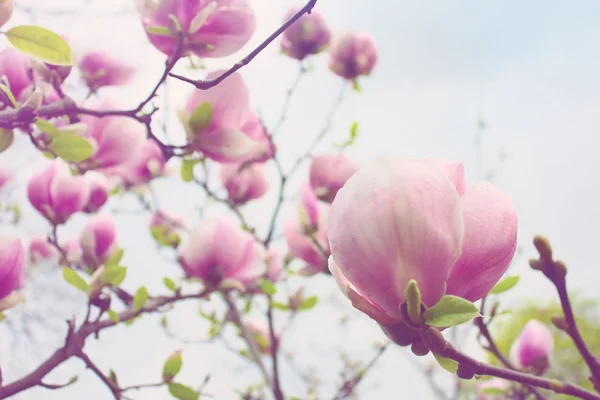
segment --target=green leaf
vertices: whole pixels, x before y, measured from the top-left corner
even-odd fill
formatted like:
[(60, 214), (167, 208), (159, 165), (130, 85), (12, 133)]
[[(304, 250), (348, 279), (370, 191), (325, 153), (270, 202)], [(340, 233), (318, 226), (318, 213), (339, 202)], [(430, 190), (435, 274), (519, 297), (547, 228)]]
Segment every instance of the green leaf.
[(182, 384), (176, 383), (170, 383), (168, 387), (170, 394), (176, 398), (180, 400), (197, 400), (200, 398), (200, 394), (189, 387)]
[(105, 263), (105, 267), (109, 267), (116, 266), (120, 263), (124, 254), (124, 249), (119, 249), (113, 253)]
[(113, 322), (118, 323), (120, 320), (120, 318), (118, 314), (114, 311), (110, 309), (106, 311), (109, 317)]
[(312, 296), (302, 301), (298, 307), (298, 310), (308, 310), (312, 308), (316, 305), (318, 301), (318, 297), (316, 296)]
[(133, 304), (135, 309), (138, 310), (142, 309), (146, 303), (149, 297), (149, 294), (147, 289), (145, 286), (141, 286), (136, 292), (133, 299)]
[(6, 315), (4, 313), (0, 312), (0, 322), (4, 320), (6, 317)]
[(456, 374), (458, 367), (458, 363), (455, 361), (451, 359), (437, 355), (438, 354), (433, 354), (436, 360), (441, 367), (447, 371), (453, 374)]
[(489, 396), (501, 396), (506, 394), (506, 392), (504, 389), (489, 387), (487, 388), (485, 388), (481, 391), (485, 394)]
[(50, 152), (42, 152), (42, 154), (45, 158), (52, 159), (50, 160), (56, 159), (56, 156)]
[(504, 292), (514, 287), (519, 281), (520, 280), (520, 276), (516, 275), (517, 276), (510, 276), (503, 279), (492, 288), (490, 292), (492, 294), (499, 294)]
[(290, 309), (289, 305), (282, 303), (274, 301), (271, 302), (272, 307), (277, 309), (285, 311), (290, 310)]
[(270, 281), (266, 279), (263, 279), (259, 281), (259, 285), (261, 289), (262, 292), (266, 294), (271, 296), (275, 294), (277, 290), (274, 284)]
[(358, 129), (359, 125), (357, 121), (354, 121), (351, 126), (350, 131), (350, 144), (352, 144), (357, 137), (358, 135)]
[(171, 37), (172, 33), (170, 29), (166, 27), (160, 26), (149, 26), (145, 28), (147, 32), (154, 35)]
[(62, 267), (62, 273), (65, 281), (74, 287), (82, 291), (87, 293), (89, 286), (87, 282), (83, 278), (78, 275), (76, 271), (71, 268), (67, 267)]
[(203, 102), (194, 110), (189, 120), (189, 124), (193, 132), (197, 133), (202, 131), (209, 127), (212, 121), (213, 115), (213, 106), (207, 102)]
[(56, 126), (49, 121), (48, 121), (44, 119), (38, 118), (35, 123), (36, 127), (41, 131), (53, 137), (59, 136), (61, 133)]
[(175, 292), (177, 291), (177, 287), (175, 283), (171, 278), (165, 277), (163, 280), (163, 282), (166, 288), (173, 292)]
[(352, 89), (356, 92), (360, 93), (361, 91), (358, 81), (356, 79), (352, 81)]
[(162, 376), (164, 381), (171, 381), (180, 371), (182, 367), (182, 359), (181, 352), (177, 351), (172, 355), (168, 358), (163, 367)]
[(6, 95), (12, 104), (15, 109), (19, 109), (20, 107), (14, 96), (10, 90), (6, 85), (2, 84), (0, 84), (0, 90), (2, 90)]
[(423, 315), (427, 324), (436, 327), (448, 327), (455, 326), (473, 319), (479, 314), (477, 307), (469, 301), (459, 297), (450, 295), (444, 295), (436, 305), (426, 310)]
[(109, 380), (116, 384), (118, 387), (118, 379), (116, 374), (114, 370), (110, 369), (109, 372), (109, 377), (108, 375)]
[(116, 286), (120, 285), (125, 279), (127, 272), (127, 267), (120, 266), (111, 266), (106, 268), (102, 276), (102, 282), (110, 284)]
[(20, 25), (10, 29), (5, 34), (10, 43), (23, 53), (27, 55), (50, 64), (68, 66), (73, 65), (72, 53), (69, 44), (59, 35), (47, 29), (33, 25)]
[(68, 162), (80, 162), (89, 158), (93, 152), (93, 147), (87, 140), (82, 137), (74, 135), (64, 134), (53, 138), (49, 148), (59, 157)]
[(181, 168), (180, 172), (182, 180), (187, 183), (191, 182), (192, 181), (194, 176), (193, 171), (194, 167), (199, 161), (200, 160), (190, 159), (183, 159), (182, 161)]
[(14, 138), (14, 134), (12, 130), (8, 130), (6, 129), (0, 128), (0, 153), (1, 153), (9, 148), (13, 142)]

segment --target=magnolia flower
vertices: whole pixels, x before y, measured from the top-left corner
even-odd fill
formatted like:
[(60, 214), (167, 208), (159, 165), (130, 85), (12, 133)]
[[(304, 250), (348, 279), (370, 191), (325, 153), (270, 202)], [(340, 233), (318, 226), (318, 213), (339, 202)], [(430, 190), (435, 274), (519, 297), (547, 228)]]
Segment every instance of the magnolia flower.
[(22, 298), (13, 292), (22, 286), (23, 282), (25, 262), (25, 252), (21, 239), (2, 235), (0, 237), (0, 312), (15, 305)]
[(112, 257), (118, 249), (116, 227), (111, 215), (107, 214), (102, 214), (93, 216), (84, 228), (79, 241), (82, 253), (82, 258), (86, 265), (92, 268), (96, 268), (104, 263)]
[(208, 283), (217, 284), (226, 279), (230, 280), (243, 281), (254, 279), (261, 274), (256, 272), (256, 250), (254, 237), (229, 220), (221, 217), (216, 217), (202, 222), (191, 231), (186, 246), (180, 251), (180, 262), (187, 275), (199, 278)]
[(327, 224), (328, 210), (318, 204), (317, 198), (312, 191), (309, 185), (304, 185), (301, 191), (300, 198), (300, 204), (298, 208), (298, 217), (290, 218), (284, 225), (283, 234), (288, 246), (290, 254), (306, 262), (307, 266), (302, 270), (302, 274), (307, 275), (312, 275), (322, 271), (327, 270), (327, 261), (329, 253), (329, 243), (327, 237)]
[[(187, 134), (188, 141), (196, 149), (208, 157), (220, 162), (242, 162), (253, 156), (265, 151), (264, 141), (259, 140), (258, 135), (262, 135), (256, 115), (250, 110), (248, 90), (240, 74), (235, 72), (218, 85), (207, 90), (195, 90), (190, 97), (184, 110), (180, 110), (178, 114), (181, 122)], [(216, 71), (207, 75), (207, 79), (212, 79), (221, 75), (225, 71)]]
[(43, 236), (37, 237), (31, 239), (29, 243), (29, 254), (31, 262), (35, 264), (49, 260), (53, 259), (59, 255), (59, 252), (53, 244), (49, 242), (47, 237)]
[(67, 164), (60, 159), (56, 159), (44, 170), (34, 175), (30, 180), (28, 184), (27, 192), (30, 203), (52, 224), (62, 224), (66, 222), (70, 216), (84, 209), (90, 197), (90, 188), (86, 179), (82, 176), (73, 176)]
[(554, 345), (554, 341), (553, 336), (549, 329), (542, 323), (536, 320), (530, 320), (525, 326), (518, 337), (512, 345), (510, 353), (511, 358), (518, 368), (531, 369), (540, 375), (548, 368)]
[[(250, 322), (245, 324), (244, 323), (246, 331), (249, 333), (256, 344), (260, 353), (268, 356), (271, 352), (272, 343), (269, 328), (261, 324)], [(279, 335), (275, 334), (277, 340)]]
[(175, 18), (184, 35), (183, 54), (193, 53), (202, 58), (210, 58), (223, 57), (233, 54), (244, 46), (250, 39), (256, 28), (256, 18), (248, 0), (136, 0), (136, 6), (142, 18), (142, 24), (151, 43), (160, 51), (167, 55), (172, 56), (177, 44), (177, 33), (174, 20)]
[(36, 80), (24, 88), (16, 98), (19, 103), (25, 103), (31, 99), (35, 99), (39, 94), (40, 98), (40, 104), (46, 105), (54, 102), (60, 100), (60, 97), (53, 86), (49, 83), (41, 80)]
[[(283, 53), (294, 59), (301, 60), (312, 54), (317, 54), (326, 49), (331, 39), (331, 33), (327, 25), (324, 17), (317, 10), (312, 10), (310, 14), (304, 14), (289, 27), (285, 31), (282, 36), (281, 47)], [(300, 9), (295, 7), (286, 14), (286, 21), (295, 15)]]
[[(32, 84), (32, 81), (28, 73), (28, 72), (31, 67), (31, 60), (19, 51), (12, 47), (8, 47), (0, 52), (0, 77), (4, 76), (14, 97), (19, 98), (23, 90)], [(13, 105), (2, 95), (2, 102), (11, 106)]]
[(314, 157), (310, 166), (310, 183), (317, 196), (321, 200), (331, 203), (337, 193), (343, 186), (348, 179), (358, 170), (358, 166), (353, 163), (343, 154), (332, 154), (330, 155), (323, 155)]
[(9, 21), (12, 16), (13, 12), (13, 1), (11, 0), (0, 0), (0, 27), (1, 27)]
[(348, 33), (343, 35), (333, 42), (330, 49), (330, 53), (329, 68), (337, 75), (348, 80), (353, 80), (362, 75), (369, 75), (372, 71), (376, 64), (378, 59), (377, 51), (373, 39), (369, 36), (365, 34)]
[(98, 51), (91, 51), (84, 54), (79, 61), (78, 66), (81, 72), (81, 76), (91, 92), (97, 91), (100, 87), (109, 86), (121, 86), (126, 84), (130, 81), (134, 71), (133, 68), (123, 63), (119, 60), (104, 52)]
[(185, 227), (183, 219), (175, 216), (164, 210), (160, 210), (152, 216), (150, 224), (150, 230), (152, 235), (160, 244), (175, 247), (179, 246), (180, 240), (179, 231), (183, 230)]
[(131, 158), (128, 162), (122, 164), (117, 168), (112, 169), (108, 173), (119, 178), (128, 186), (134, 186), (147, 183), (157, 177), (162, 176), (165, 172), (166, 160), (160, 147), (154, 139), (146, 139), (141, 146), (140, 150), (135, 157)]
[(328, 236), (331, 249), (330, 268), (342, 290), (352, 301), (353, 305), (382, 324), (398, 324), (402, 322), (400, 306), (404, 302), (406, 285), (412, 278), (418, 282), (423, 302), (428, 306), (434, 306), (444, 294), (451, 294), (472, 301), (478, 300), (488, 293), (505, 272), (516, 250), (517, 218), (513, 203), (506, 195), (487, 182), (481, 182), (467, 190), (462, 163), (433, 160), (418, 161), (399, 158), (384, 158), (356, 172), (338, 193), (332, 204), (328, 224)]
[(92, 171), (85, 173), (85, 177), (90, 187), (90, 197), (84, 209), (85, 212), (92, 213), (98, 211), (107, 201), (109, 196), (110, 186), (108, 179), (102, 174)]
[(236, 204), (242, 204), (254, 199), (262, 197), (268, 190), (268, 183), (263, 166), (257, 163), (253, 163), (245, 166), (242, 164), (220, 164), (220, 174), (221, 180), (228, 193), (230, 199)]

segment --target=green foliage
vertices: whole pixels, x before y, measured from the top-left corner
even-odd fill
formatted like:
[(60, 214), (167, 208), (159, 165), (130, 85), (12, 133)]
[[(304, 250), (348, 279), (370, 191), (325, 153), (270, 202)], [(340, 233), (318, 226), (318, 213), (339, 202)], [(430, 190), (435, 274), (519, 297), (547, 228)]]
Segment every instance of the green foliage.
[(358, 136), (359, 123), (356, 121), (354, 121), (351, 126), (349, 132), (349, 136), (347, 140), (343, 143), (339, 145), (333, 145), (336, 147), (340, 149), (344, 149), (354, 144)]
[(201, 132), (209, 127), (212, 121), (213, 115), (213, 106), (207, 102), (203, 102), (194, 110), (190, 118), (189, 123), (190, 127), (194, 133)]
[(87, 293), (89, 286), (87, 282), (83, 278), (79, 276), (77, 272), (71, 268), (67, 267), (63, 267), (62, 270), (63, 277), (67, 283), (81, 291)]
[(172, 355), (168, 358), (163, 367), (162, 376), (164, 381), (169, 382), (179, 373), (182, 367), (182, 359), (181, 352), (177, 351)]
[(192, 181), (194, 176), (193, 171), (194, 167), (198, 162), (199, 164), (199, 160), (193, 159), (183, 159), (181, 165), (180, 173), (181, 177), (184, 182), (188, 183)]
[(120, 320), (120, 318), (118, 314), (114, 311), (110, 309), (108, 310), (107, 311), (108, 316), (113, 322), (118, 323)]
[(262, 292), (268, 295), (274, 295), (277, 291), (277, 290), (275, 286), (272, 281), (265, 279), (263, 279), (259, 281), (259, 285), (261, 289)]
[(298, 310), (305, 311), (311, 309), (317, 305), (318, 301), (318, 297), (316, 296), (311, 296), (302, 301), (298, 307)]
[(504, 292), (507, 291), (515, 286), (519, 282), (520, 278), (521, 277), (517, 275), (515, 276), (510, 276), (503, 279), (498, 283), (494, 286), (490, 292), (490, 294), (499, 294)]
[(171, 278), (165, 277), (163, 280), (163, 282), (166, 288), (173, 292), (176, 292), (177, 288), (176, 284), (175, 283)]
[(51, 122), (44, 119), (38, 118), (35, 123), (36, 126), (40, 131), (45, 133), (53, 137), (59, 136), (61, 133), (57, 127), (52, 123)]
[(170, 383), (168, 387), (170, 394), (176, 398), (180, 400), (197, 400), (200, 398), (200, 394), (189, 387), (179, 383)]
[(141, 286), (136, 292), (133, 299), (133, 304), (135, 309), (138, 310), (142, 309), (146, 303), (149, 297), (149, 294), (147, 289), (145, 286)]
[(44, 62), (55, 65), (64, 65), (66, 66), (73, 65), (73, 61), (71, 49), (68, 43), (59, 35), (47, 29), (33, 25), (20, 25), (12, 28), (5, 33), (7, 38), (13, 46), (23, 53)]
[(433, 354), (435, 359), (441, 367), (452, 374), (456, 374), (458, 367), (458, 363), (455, 361), (451, 359), (440, 356), (436, 354)]
[(49, 147), (57, 156), (68, 162), (75, 162), (75, 163), (83, 161), (89, 158), (93, 153), (93, 147), (87, 140), (80, 136), (67, 134), (64, 134), (54, 137)]
[(444, 295), (436, 305), (426, 310), (423, 315), (427, 324), (436, 327), (449, 327), (458, 325), (470, 321), (479, 314), (477, 307), (472, 303), (460, 297), (449, 295)]
[(112, 285), (117, 286), (123, 282), (126, 277), (127, 271), (127, 267), (115, 265), (106, 268), (101, 278), (103, 283)]

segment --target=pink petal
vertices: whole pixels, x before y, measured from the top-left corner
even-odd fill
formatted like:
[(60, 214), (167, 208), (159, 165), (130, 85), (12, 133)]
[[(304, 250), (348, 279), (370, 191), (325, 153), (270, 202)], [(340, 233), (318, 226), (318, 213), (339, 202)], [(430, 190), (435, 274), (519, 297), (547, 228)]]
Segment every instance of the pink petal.
[(464, 169), (464, 164), (460, 162), (449, 161), (440, 159), (429, 159), (425, 161), (426, 163), (444, 170), (449, 179), (451, 180), (455, 187), (459, 195), (459, 196), (463, 196), (467, 188)]
[(196, 148), (210, 158), (219, 162), (240, 162), (255, 149), (256, 142), (251, 139), (242, 131), (235, 129), (220, 129), (213, 131), (205, 132), (201, 133), (197, 143)]
[(10, 294), (22, 285), (25, 261), (25, 252), (22, 242), (19, 238), (15, 238), (2, 235), (0, 238), (0, 299), (2, 299)]
[(552, 354), (554, 346), (554, 339), (552, 334), (548, 328), (542, 322), (535, 320), (530, 320), (523, 329), (520, 335), (513, 344), (510, 352), (511, 358), (518, 367), (525, 368), (532, 366), (538, 359), (543, 358), (549, 359)]

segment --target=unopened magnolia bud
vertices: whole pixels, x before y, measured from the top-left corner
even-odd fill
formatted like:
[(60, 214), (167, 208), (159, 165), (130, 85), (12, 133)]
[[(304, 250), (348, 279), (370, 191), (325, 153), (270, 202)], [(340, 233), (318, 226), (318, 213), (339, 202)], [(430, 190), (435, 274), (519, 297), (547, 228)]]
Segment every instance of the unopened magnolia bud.
[(300, 306), (304, 299), (303, 292), (303, 288), (300, 288), (293, 296), (289, 298), (289, 300), (288, 304), (291, 310), (293, 311), (297, 310), (299, 306)]
[(416, 355), (419, 356), (423, 356), (427, 355), (430, 351), (428, 347), (423, 341), (419, 340), (419, 341), (414, 342), (411, 347), (411, 351)]
[(420, 336), (418, 331), (412, 329), (405, 324), (401, 323), (396, 325), (380, 325), (383, 331), (386, 335), (391, 340), (395, 343), (400, 346), (408, 346), (414, 343)]
[(544, 267), (545, 263), (542, 261), (538, 259), (530, 259), (529, 262), (531, 268), (535, 270), (542, 271)]
[(558, 329), (567, 332), (569, 328), (567, 323), (564, 317), (560, 316), (558, 317), (552, 317), (551, 320), (554, 326)]
[(104, 265), (100, 265), (94, 272), (90, 280), (89, 285), (89, 297), (93, 299), (97, 297), (100, 293), (102, 289), (105, 285), (102, 280), (102, 276), (105, 270)]
[(448, 344), (447, 342), (439, 330), (438, 328), (430, 327), (426, 330), (425, 330), (422, 336), (426, 341), (431, 351), (437, 354), (443, 354), (446, 349)]
[(463, 363), (459, 363), (457, 370), (457, 376), (462, 379), (469, 380), (473, 378), (475, 374), (475, 373), (474, 369), (470, 366)]
[(100, 294), (92, 299), (92, 304), (99, 308), (102, 312), (104, 312), (110, 308), (111, 303), (111, 299), (110, 297), (105, 295)]
[(24, 108), (28, 107), (33, 109), (34, 110), (38, 110), (41, 105), (43, 101), (44, 95), (41, 88), (38, 86), (36, 86), (32, 93), (23, 104), (23, 108)]
[(540, 260), (548, 261), (552, 260), (552, 249), (548, 239), (541, 235), (536, 235), (533, 241), (535, 247), (540, 255)]

